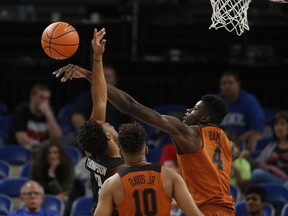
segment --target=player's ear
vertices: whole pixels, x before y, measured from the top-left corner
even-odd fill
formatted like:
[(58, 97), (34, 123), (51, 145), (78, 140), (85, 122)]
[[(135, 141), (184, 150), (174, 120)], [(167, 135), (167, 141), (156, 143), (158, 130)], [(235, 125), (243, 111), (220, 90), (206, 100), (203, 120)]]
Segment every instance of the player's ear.
[(113, 139), (112, 135), (110, 133), (106, 132), (105, 135), (106, 133), (107, 140), (108, 142)]
[(205, 114), (206, 115), (202, 115), (200, 119), (201, 122), (208, 122), (210, 120), (210, 116)]
[(144, 150), (146, 155), (147, 154), (149, 153), (149, 148), (145, 145)]

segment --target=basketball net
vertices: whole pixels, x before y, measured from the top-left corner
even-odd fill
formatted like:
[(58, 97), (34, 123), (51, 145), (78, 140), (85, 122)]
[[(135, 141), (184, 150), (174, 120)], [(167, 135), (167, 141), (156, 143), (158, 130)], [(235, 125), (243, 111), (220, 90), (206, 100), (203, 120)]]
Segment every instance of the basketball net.
[(211, 19), (212, 23), (209, 28), (209, 29), (213, 28), (218, 29), (224, 27), (227, 31), (231, 32), (235, 30), (238, 36), (239, 36), (246, 30), (244, 29), (249, 30), (248, 20), (247, 17), (247, 13), (249, 6), (249, 5), (252, 0), (210, 0), (213, 12), (212, 13)]

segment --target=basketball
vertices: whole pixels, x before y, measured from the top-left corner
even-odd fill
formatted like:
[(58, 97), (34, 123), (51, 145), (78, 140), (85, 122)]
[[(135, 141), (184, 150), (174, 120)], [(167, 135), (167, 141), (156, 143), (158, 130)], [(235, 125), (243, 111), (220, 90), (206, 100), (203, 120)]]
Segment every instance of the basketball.
[(74, 27), (68, 23), (59, 21), (61, 22), (55, 22), (46, 27), (46, 28), (43, 32), (41, 38), (41, 44), (44, 51), (48, 56), (54, 59), (59, 60), (63, 60), (68, 58), (75, 54), (78, 48), (79, 44), (79, 37), (78, 33)]

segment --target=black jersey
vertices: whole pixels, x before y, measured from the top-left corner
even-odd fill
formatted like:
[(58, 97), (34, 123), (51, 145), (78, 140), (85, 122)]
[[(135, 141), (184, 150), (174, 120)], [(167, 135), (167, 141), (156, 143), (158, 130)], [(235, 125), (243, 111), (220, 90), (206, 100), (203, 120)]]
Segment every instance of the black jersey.
[(115, 173), (110, 173), (109, 170), (124, 163), (124, 159), (121, 157), (116, 158), (110, 157), (88, 156), (86, 160), (85, 167), (90, 171), (91, 177), (90, 175), (90, 180), (92, 189), (94, 206), (92, 210), (93, 213), (95, 211), (94, 210), (98, 202), (98, 198), (99, 192), (105, 180)]

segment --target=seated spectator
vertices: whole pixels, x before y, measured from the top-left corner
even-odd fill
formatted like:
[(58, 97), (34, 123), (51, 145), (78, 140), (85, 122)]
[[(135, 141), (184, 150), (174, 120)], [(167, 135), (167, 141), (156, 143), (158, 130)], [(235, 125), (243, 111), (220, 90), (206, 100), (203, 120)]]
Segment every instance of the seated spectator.
[(20, 198), (23, 204), (23, 208), (19, 209), (15, 212), (11, 212), (10, 216), (60, 216), (60, 213), (58, 212), (51, 211), (42, 209), (41, 206), (44, 201), (45, 196), (44, 193), (43, 187), (37, 182), (32, 180), (28, 180), (23, 186), (22, 185)]
[[(237, 160), (233, 161), (232, 168), (230, 175), (230, 184), (233, 185), (234, 185), (239, 188), (241, 192), (245, 192), (244, 191), (246, 188), (251, 177), (251, 172), (252, 170), (251, 163), (249, 160), (242, 156), (239, 156), (239, 157)], [(232, 132), (228, 132), (227, 135), (232, 142), (239, 148), (239, 139), (236, 134)]]
[(274, 137), (276, 141), (271, 142), (264, 148), (259, 156), (255, 159), (254, 168), (250, 181), (251, 184), (271, 183), (288, 184), (288, 111), (281, 111), (277, 113), (272, 121), (272, 128)]
[[(91, 91), (81, 93), (75, 100), (74, 103), (75, 109), (73, 114), (72, 115), (71, 120), (74, 127), (74, 129), (78, 131), (81, 125), (90, 118), (91, 113), (92, 109), (92, 100)], [(106, 121), (108, 122), (115, 127), (116, 131), (122, 123), (127, 123), (131, 121), (131, 117), (119, 111), (109, 102), (107, 102)], [(112, 84), (110, 85), (116, 86), (118, 83), (115, 69), (112, 66), (108, 65), (104, 65), (104, 75), (107, 83)]]
[(56, 195), (58, 197), (66, 204), (66, 208), (65, 212), (69, 212), (71, 205), (73, 201), (72, 198), (73, 186), (75, 181), (74, 172), (74, 164), (72, 159), (61, 145), (55, 141), (49, 140), (40, 147), (32, 163), (30, 174), (30, 178), (38, 182), (43, 186), (45, 193), (50, 194)]
[(249, 161), (245, 158), (241, 156), (238, 159), (233, 162), (230, 177), (230, 184), (233, 185), (237, 186), (240, 190), (242, 192), (245, 190), (248, 184), (251, 177), (251, 165)]
[(250, 186), (245, 192), (245, 199), (247, 212), (252, 216), (261, 216), (265, 215), (264, 212), (265, 204), (266, 206), (267, 193), (263, 187), (259, 186)]
[(228, 113), (223, 120), (220, 126), (227, 132), (232, 132), (236, 134), (244, 145), (243, 150), (241, 154), (247, 158), (249, 158), (251, 152), (257, 140), (263, 137), (264, 130), (266, 122), (265, 119), (265, 115), (262, 107), (256, 96), (246, 91), (241, 88), (241, 83), (239, 75), (233, 71), (225, 71), (220, 78), (220, 91), (215, 95), (217, 95), (224, 99), (228, 109)]
[(18, 144), (25, 147), (30, 148), (34, 145), (37, 145), (41, 142), (50, 138), (60, 137), (62, 136), (62, 132), (57, 122), (54, 114), (49, 104), (50, 100), (51, 94), (49, 87), (43, 84), (35, 84), (32, 88), (30, 92), (30, 99), (28, 104), (24, 104), (16, 110), (12, 117), (8, 131), (8, 142), (12, 144)]
[(162, 149), (160, 160), (160, 163), (164, 165), (162, 166), (169, 167), (175, 169), (179, 172), (178, 167), (176, 151), (176, 147), (172, 144), (167, 144), (163, 146)]

